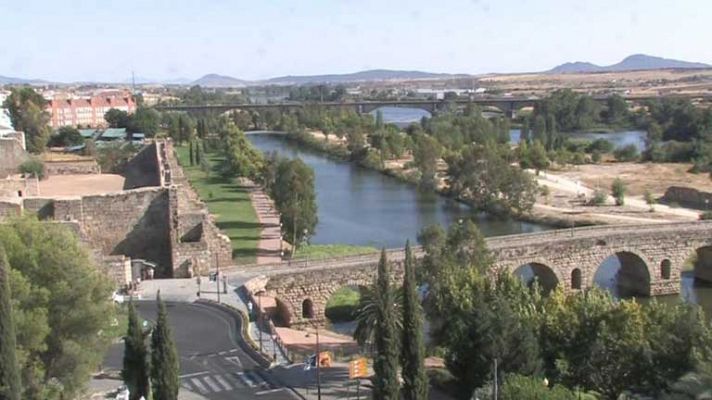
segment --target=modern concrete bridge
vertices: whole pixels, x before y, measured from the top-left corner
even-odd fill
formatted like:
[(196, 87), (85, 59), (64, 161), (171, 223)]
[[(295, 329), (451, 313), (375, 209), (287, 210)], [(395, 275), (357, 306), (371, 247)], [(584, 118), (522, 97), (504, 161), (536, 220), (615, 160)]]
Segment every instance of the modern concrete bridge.
[[(510, 97), (484, 97), (482, 98), (447, 100), (406, 100), (369, 101), (319, 102), (288, 102), (268, 104), (228, 104), (156, 106), (156, 110), (170, 111), (204, 112), (208, 111), (223, 112), (234, 110), (257, 111), (272, 110), (281, 112), (311, 107), (319, 107), (335, 109), (350, 109), (360, 113), (367, 113), (382, 107), (397, 107), (422, 109), (433, 114), (444, 109), (452, 104), (463, 106), (473, 104), (483, 107), (495, 107), (511, 118), (516, 116), (516, 112), (525, 107), (532, 107), (542, 99), (532, 98)], [(657, 98), (649, 96), (628, 96), (624, 97), (627, 101), (637, 103)], [(598, 96), (593, 98), (600, 102), (605, 102), (608, 97)], [(703, 98), (700, 96), (671, 96), (673, 97), (696, 98)]]
[[(585, 227), (487, 238), (487, 244), (498, 268), (514, 272), (522, 266), (530, 266), (544, 289), (550, 289), (559, 285), (569, 292), (583, 290), (595, 286), (594, 277), (601, 264), (610, 256), (618, 256), (622, 266), (616, 278), (618, 286), (638, 296), (651, 296), (680, 293), (682, 267), (691, 256), (698, 255), (698, 261), (694, 272), (697, 278), (712, 282), (712, 222), (693, 222)], [(248, 282), (245, 286), (254, 293), (262, 292), (277, 299), (278, 312), (289, 325), (301, 325), (310, 320), (323, 321), (326, 302), (335, 291), (344, 286), (368, 286), (374, 281), (379, 254), (375, 253), (366, 255), (248, 267), (260, 271), (263, 275)], [(402, 273), (403, 250), (388, 250), (388, 260), (393, 263), (397, 280)], [(422, 249), (414, 248), (416, 257), (423, 257)]]

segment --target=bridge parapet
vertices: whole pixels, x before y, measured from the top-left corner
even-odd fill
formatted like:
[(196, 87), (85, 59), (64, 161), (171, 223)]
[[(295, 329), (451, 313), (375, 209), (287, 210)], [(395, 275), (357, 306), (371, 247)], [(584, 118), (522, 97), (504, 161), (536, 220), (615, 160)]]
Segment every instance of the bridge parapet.
[[(622, 264), (618, 279), (640, 295), (679, 294), (682, 268), (686, 260), (698, 249), (712, 246), (712, 221), (695, 222), (585, 227), (487, 238), (487, 244), (498, 268), (513, 272), (523, 265), (535, 264), (548, 273), (548, 283), (561, 285), (566, 292), (592, 288), (597, 270), (609, 256), (618, 256)], [(311, 319), (320, 322), (325, 320), (324, 309), (331, 294), (342, 286), (368, 286), (374, 281), (380, 253), (374, 253), (320, 260), (300, 260), (295, 262), (251, 267), (265, 274), (264, 288), (269, 295), (277, 298), (288, 320), (297, 325), (306, 323), (304, 304), (309, 304)], [(395, 281), (402, 277), (403, 249), (387, 250), (388, 261), (392, 263)], [(421, 258), (424, 254), (422, 248), (413, 247), (414, 257)]]

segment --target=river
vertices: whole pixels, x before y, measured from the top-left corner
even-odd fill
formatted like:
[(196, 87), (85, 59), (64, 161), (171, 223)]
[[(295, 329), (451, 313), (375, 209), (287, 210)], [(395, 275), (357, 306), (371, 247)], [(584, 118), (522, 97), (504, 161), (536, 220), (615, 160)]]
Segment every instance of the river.
[(539, 231), (547, 228), (542, 225), (496, 218), (483, 213), (474, 214), (469, 206), (437, 194), (421, 192), (411, 185), (380, 173), (357, 166), (353, 163), (331, 159), (319, 153), (279, 135), (248, 135), (252, 143), (259, 149), (265, 152), (276, 151), (284, 156), (301, 158), (305, 163), (314, 169), (319, 222), (309, 242), (315, 244), (332, 244), (341, 243), (391, 248), (403, 246), (408, 238), (415, 243), (417, 233), (423, 228), (432, 224), (440, 224), (446, 227), (460, 219), (474, 216), (481, 231), (487, 236)]

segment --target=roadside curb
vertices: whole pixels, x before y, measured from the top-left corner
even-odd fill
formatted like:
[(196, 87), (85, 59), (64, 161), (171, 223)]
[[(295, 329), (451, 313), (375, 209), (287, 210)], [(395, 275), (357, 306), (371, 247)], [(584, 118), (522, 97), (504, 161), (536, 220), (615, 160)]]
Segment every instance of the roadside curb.
[[(271, 371), (272, 361), (264, 354), (259, 352), (257, 344), (251, 338), (247, 331), (249, 324), (249, 320), (245, 314), (240, 310), (230, 305), (207, 299), (199, 299), (195, 303), (217, 308), (227, 312), (231, 314), (240, 321), (241, 329), (239, 329), (239, 335), (241, 340), (238, 341), (238, 345), (244, 350), (261, 366)], [(276, 375), (272, 374), (275, 379), (286, 388), (303, 400), (307, 399), (290, 385), (284, 384)]]

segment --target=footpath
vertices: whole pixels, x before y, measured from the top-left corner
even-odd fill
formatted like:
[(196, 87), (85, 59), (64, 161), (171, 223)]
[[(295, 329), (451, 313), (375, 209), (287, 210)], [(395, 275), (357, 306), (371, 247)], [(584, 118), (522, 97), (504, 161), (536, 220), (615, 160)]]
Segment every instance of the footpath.
[(241, 184), (248, 189), (251, 201), (261, 227), (261, 232), (258, 247), (256, 263), (261, 264), (277, 263), (281, 261), (282, 257), (282, 245), (281, 236), (280, 217), (272, 200), (264, 191), (260, 186), (248, 180), (243, 179)]

